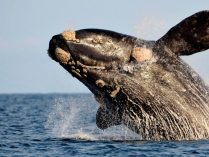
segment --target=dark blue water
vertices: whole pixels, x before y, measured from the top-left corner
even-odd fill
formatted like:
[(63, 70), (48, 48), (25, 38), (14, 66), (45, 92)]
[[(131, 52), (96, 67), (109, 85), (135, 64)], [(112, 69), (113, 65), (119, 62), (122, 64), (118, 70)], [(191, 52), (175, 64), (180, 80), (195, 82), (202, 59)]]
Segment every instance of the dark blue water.
[(142, 157), (151, 156), (209, 156), (209, 140), (191, 141), (166, 141), (162, 142), (146, 141), (141, 141), (140, 136), (135, 134), (123, 126), (112, 127), (104, 131), (102, 131), (95, 126), (95, 116), (98, 106), (93, 97), (90, 95), (81, 94), (77, 95), (52, 94), (48, 95), (41, 95), (37, 94), (16, 95), (12, 95), (0, 95), (0, 156), (80, 156), (138, 156)]

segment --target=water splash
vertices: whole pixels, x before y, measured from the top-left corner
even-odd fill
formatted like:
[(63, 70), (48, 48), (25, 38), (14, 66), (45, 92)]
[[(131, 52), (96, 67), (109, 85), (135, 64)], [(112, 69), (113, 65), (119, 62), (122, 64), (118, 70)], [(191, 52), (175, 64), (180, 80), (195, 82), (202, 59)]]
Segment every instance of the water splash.
[(75, 116), (77, 113), (79, 108), (67, 108), (66, 104), (62, 99), (58, 99), (54, 101), (56, 102), (55, 103), (50, 114), (49, 113), (46, 125), (46, 128), (49, 128), (55, 136), (60, 137), (64, 137), (69, 133), (67, 132), (72, 131), (73, 128), (70, 126), (73, 126), (74, 122)]
[(97, 107), (92, 108), (92, 104), (91, 106), (89, 106), (88, 101), (79, 101), (79, 99), (74, 99), (70, 98), (70, 100), (60, 98), (55, 100), (54, 104), (50, 113), (49, 113), (47, 121), (45, 127), (49, 130), (52, 135), (58, 138), (76, 139), (85, 140), (95, 141), (98, 140), (113, 140), (117, 141), (132, 140), (140, 140), (141, 138), (139, 135), (134, 133), (124, 126), (123, 125), (119, 126), (114, 126), (109, 128), (105, 130), (101, 130), (97, 128), (95, 120), (95, 116), (97, 109)]

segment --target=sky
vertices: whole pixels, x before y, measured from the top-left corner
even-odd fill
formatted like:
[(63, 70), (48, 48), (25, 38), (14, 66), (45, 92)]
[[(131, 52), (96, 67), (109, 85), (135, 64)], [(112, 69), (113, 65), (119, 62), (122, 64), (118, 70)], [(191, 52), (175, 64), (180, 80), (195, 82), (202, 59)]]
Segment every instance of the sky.
[[(195, 0), (178, 0), (174, 1), (162, 0), (130, 0), (107, 0), (103, 1), (95, 0), (61, 0), (57, 1), (53, 0), (0, 0), (0, 93), (88, 93), (89, 91), (84, 85), (74, 78), (68, 73), (57, 63), (53, 61), (48, 57), (47, 52), (49, 41), (53, 35), (58, 34), (68, 29), (98, 28), (111, 30), (149, 40), (157, 40), (162, 36), (172, 27), (185, 18), (199, 11), (209, 9), (209, 0), (203, 0), (199, 1)], [(182, 58), (197, 71), (208, 84), (209, 82), (209, 50), (190, 56)]]

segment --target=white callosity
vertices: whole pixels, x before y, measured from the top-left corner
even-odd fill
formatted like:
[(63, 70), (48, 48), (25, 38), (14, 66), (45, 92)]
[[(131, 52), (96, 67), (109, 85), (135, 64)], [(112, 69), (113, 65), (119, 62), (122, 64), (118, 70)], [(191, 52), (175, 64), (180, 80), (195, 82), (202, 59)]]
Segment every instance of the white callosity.
[(68, 53), (62, 49), (58, 47), (57, 49), (56, 47), (55, 54), (56, 57), (61, 63), (66, 64), (67, 64), (70, 58), (70, 53)]
[(133, 58), (134, 58), (139, 62), (146, 61), (151, 59), (153, 55), (152, 54), (152, 50), (148, 48), (144, 47), (135, 47), (132, 52), (132, 54), (131, 54)]
[(68, 30), (70, 31), (64, 31), (62, 34), (63, 38), (67, 41), (73, 41), (79, 43), (80, 42), (79, 39), (76, 39), (76, 35), (75, 31)]

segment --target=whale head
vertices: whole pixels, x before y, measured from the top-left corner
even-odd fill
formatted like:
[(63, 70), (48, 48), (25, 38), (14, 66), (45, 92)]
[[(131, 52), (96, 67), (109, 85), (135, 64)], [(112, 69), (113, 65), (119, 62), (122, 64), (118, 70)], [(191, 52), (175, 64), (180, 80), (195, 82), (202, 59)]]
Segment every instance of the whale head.
[[(134, 77), (134, 71), (142, 65), (152, 61), (154, 57), (151, 48), (153, 42), (145, 42), (144, 40), (140, 40), (134, 37), (118, 33), (111, 31), (95, 29), (83, 29), (85, 30), (71, 31), (66, 31), (60, 34), (53, 36), (49, 44), (49, 48), (48, 53), (51, 58), (56, 61), (70, 73), (88, 87), (95, 96), (96, 100), (101, 104), (97, 114), (97, 124), (100, 128), (104, 129), (112, 125), (116, 125), (121, 123), (121, 115), (119, 110), (123, 108), (122, 106), (118, 105), (119, 100), (122, 102), (123, 96), (120, 90), (122, 86), (118, 84), (118, 80), (124, 80), (128, 75)], [(116, 120), (107, 120), (108, 118), (114, 119)]]

